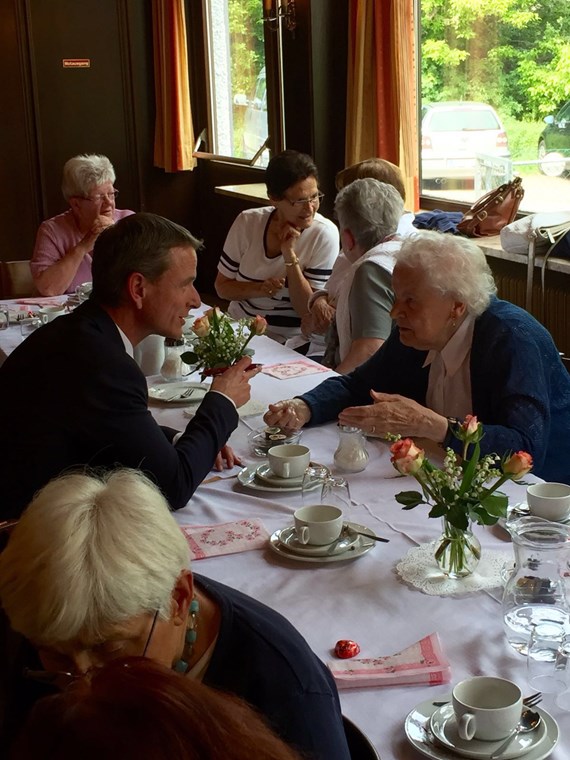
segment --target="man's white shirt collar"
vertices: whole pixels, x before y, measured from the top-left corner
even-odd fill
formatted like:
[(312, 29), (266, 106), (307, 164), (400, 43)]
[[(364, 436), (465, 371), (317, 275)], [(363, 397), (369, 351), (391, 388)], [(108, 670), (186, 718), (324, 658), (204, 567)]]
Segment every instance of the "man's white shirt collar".
[(134, 348), (132, 344), (126, 335), (122, 330), (117, 323), (115, 323), (120, 335), (124, 345), (126, 353), (132, 358), (134, 359)]

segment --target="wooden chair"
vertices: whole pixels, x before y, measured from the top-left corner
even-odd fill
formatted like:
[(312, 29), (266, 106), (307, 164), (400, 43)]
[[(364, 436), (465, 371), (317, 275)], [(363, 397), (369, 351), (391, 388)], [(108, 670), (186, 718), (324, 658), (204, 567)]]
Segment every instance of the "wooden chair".
[(9, 299), (34, 296), (38, 295), (31, 273), (29, 260), (20, 260), (16, 261), (8, 261), (0, 262), (0, 279), (1, 297)]

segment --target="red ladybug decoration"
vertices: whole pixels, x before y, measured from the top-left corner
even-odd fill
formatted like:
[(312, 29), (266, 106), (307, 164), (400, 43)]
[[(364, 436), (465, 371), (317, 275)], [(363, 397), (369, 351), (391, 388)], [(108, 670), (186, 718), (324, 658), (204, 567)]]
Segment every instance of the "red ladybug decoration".
[(354, 657), (360, 653), (360, 647), (355, 641), (349, 640), (340, 640), (336, 643), (334, 651), (337, 657), (341, 659), (348, 659)]

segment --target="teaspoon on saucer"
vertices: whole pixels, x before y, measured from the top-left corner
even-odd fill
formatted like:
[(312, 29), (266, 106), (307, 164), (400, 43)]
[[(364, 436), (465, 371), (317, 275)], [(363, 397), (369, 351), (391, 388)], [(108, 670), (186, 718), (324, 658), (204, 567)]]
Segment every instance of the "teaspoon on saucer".
[(518, 725), (506, 740), (491, 756), (489, 760), (498, 760), (509, 746), (516, 736), (521, 733), (528, 733), (537, 729), (540, 725), (542, 721), (540, 714), (528, 708), (526, 708), (522, 713), (521, 718)]

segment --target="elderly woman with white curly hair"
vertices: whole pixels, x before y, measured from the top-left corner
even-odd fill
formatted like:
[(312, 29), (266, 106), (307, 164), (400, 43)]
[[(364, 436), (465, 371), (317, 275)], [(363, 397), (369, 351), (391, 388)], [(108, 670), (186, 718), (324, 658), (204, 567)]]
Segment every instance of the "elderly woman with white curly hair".
[[(332, 676), (295, 628), (277, 612), (238, 591), (189, 571), (189, 546), (159, 489), (138, 471), (123, 469), (98, 477), (77, 472), (54, 479), (39, 492), (23, 514), (0, 557), (0, 601), (14, 631), (23, 635), (37, 649), (44, 670), (32, 667), (29, 678), (63, 686), (118, 657), (144, 656), (188, 677), (240, 697), (258, 710), (281, 738), (315, 760), (349, 760), (338, 695)], [(20, 681), (0, 703), (12, 706), (22, 686)]]
[(42, 295), (51, 296), (74, 292), (78, 285), (91, 281), (91, 267), (93, 247), (98, 236), (102, 231), (119, 220), (134, 213), (130, 210), (120, 210), (115, 207), (118, 191), (114, 186), (116, 175), (111, 161), (104, 155), (78, 155), (68, 160), (63, 167), (62, 193), (70, 208), (65, 212), (43, 222), (39, 227), (30, 266), (35, 285)]
[(424, 232), (406, 240), (397, 254), (392, 280), (395, 298), (391, 314), (397, 325), (389, 338), (374, 356), (348, 376), (330, 378), (304, 396), (272, 404), (265, 416), (266, 422), (292, 428), (319, 423), (338, 418), (341, 424), (357, 426), (367, 433), (383, 435), (389, 433), (428, 438), (445, 446), (458, 447), (452, 433), (454, 426), (468, 414), (475, 414), (486, 429), (480, 446), (483, 453), (525, 450), (534, 457), (534, 474), (547, 480), (570, 483), (570, 467), (565, 449), (560, 444), (570, 429), (570, 378), (548, 331), (524, 310), (495, 296), (496, 286), (482, 250), (471, 240), (435, 232)]

